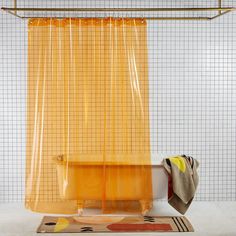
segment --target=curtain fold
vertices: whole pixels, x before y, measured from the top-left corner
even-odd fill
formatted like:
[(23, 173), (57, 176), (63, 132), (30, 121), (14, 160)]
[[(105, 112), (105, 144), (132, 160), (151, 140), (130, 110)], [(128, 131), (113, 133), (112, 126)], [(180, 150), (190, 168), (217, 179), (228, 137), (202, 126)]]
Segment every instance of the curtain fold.
[(150, 208), (152, 203), (152, 185), (150, 152), (148, 70), (146, 21), (142, 19), (99, 19), (95, 18), (87, 19), (30, 19), (28, 27), (28, 68), (27, 135), (26, 207), (35, 211), (59, 213), (75, 213), (80, 209), (87, 207), (99, 207), (106, 213), (120, 211), (144, 211)]

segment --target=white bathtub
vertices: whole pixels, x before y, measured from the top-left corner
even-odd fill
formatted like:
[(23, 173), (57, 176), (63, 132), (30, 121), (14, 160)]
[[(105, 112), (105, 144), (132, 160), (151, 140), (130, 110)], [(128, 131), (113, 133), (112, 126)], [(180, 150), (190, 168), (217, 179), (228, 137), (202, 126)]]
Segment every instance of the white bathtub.
[[(67, 176), (68, 184), (66, 190), (67, 191), (63, 191), (63, 186), (65, 178), (64, 171), (65, 165), (62, 161), (57, 159), (56, 164), (57, 162), (57, 170), (58, 182), (60, 194), (62, 199), (69, 200), (79, 200), (82, 202), (88, 199), (88, 193), (84, 190), (79, 192), (77, 187), (76, 189), (72, 183), (76, 183), (78, 186), (82, 186), (81, 182), (88, 181), (89, 184), (89, 179), (84, 180), (78, 175), (82, 169), (88, 171), (88, 177), (90, 172), (90, 170), (89, 166), (83, 167), (79, 165), (74, 165), (72, 164), (68, 166), (69, 170), (68, 173), (70, 174)], [(152, 184), (153, 200), (167, 199), (168, 183), (168, 175), (164, 168), (160, 163), (161, 158), (157, 158), (157, 157), (152, 155)], [(131, 200), (128, 196), (118, 196), (118, 200)], [(142, 196), (141, 190), (137, 194), (136, 199), (132, 199), (133, 200), (141, 200), (139, 196)], [(94, 196), (97, 197), (96, 194), (89, 196), (91, 200), (95, 199)], [(102, 183), (97, 182), (99, 183), (95, 183), (95, 187)], [(81, 195), (81, 192), (87, 195)], [(93, 178), (93, 182), (94, 180), (96, 178)], [(125, 181), (124, 179), (120, 181)], [(108, 195), (109, 198), (109, 192)]]
[(152, 168), (152, 181), (153, 185), (152, 186), (153, 194), (153, 198), (154, 200), (163, 199), (167, 199), (168, 183), (168, 175), (166, 171), (162, 165), (153, 165)]

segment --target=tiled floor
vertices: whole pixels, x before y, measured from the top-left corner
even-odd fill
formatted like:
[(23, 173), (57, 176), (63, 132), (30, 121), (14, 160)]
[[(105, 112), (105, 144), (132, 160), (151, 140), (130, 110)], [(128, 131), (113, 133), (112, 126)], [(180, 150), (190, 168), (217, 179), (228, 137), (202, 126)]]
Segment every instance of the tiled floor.
[[(191, 221), (195, 229), (194, 233), (146, 233), (132, 234), (135, 235), (155, 235), (174, 236), (178, 235), (205, 236), (236, 236), (236, 202), (194, 202), (191, 206), (189, 210), (186, 214), (187, 218)], [(0, 236), (28, 236), (35, 235), (39, 236), (35, 232), (38, 226), (43, 215), (25, 210), (23, 205), (18, 203), (13, 204), (0, 204)], [(155, 204), (154, 211), (150, 213), (153, 215), (179, 215), (176, 211), (171, 208), (166, 202), (159, 202)], [(130, 233), (125, 233), (114, 234), (111, 235), (131, 235)], [(45, 236), (55, 236), (55, 234), (45, 234)], [(59, 234), (64, 236), (72, 234)], [(104, 235), (102, 234), (95, 234), (98, 235)], [(95, 235), (94, 233), (89, 235)], [(105, 235), (109, 235), (108, 233)]]

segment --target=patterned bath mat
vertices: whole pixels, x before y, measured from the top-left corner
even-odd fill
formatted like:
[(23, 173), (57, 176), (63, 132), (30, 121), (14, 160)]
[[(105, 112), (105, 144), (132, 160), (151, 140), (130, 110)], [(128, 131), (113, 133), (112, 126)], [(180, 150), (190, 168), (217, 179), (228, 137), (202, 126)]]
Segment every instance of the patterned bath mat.
[(161, 232), (193, 232), (194, 230), (191, 224), (186, 217), (182, 216), (173, 217), (161, 216), (102, 216), (85, 216), (81, 217), (75, 216), (65, 217), (61, 217), (45, 216), (37, 230), (38, 233), (68, 233), (101, 232), (146, 232), (150, 231)]

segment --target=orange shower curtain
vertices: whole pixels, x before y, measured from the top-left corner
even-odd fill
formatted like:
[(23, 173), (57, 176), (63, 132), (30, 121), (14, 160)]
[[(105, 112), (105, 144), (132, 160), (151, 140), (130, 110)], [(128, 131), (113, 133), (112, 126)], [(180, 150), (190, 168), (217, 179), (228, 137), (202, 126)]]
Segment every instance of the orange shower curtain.
[(103, 19), (30, 19), (28, 26), (28, 66), (27, 145), (26, 198), (26, 207), (35, 211), (53, 213), (74, 213), (85, 207), (99, 207), (105, 212), (113, 212), (121, 210), (130, 211), (144, 211), (151, 207), (152, 199), (152, 189), (149, 130), (149, 102), (146, 21), (142, 19), (115, 19), (111, 18)]

